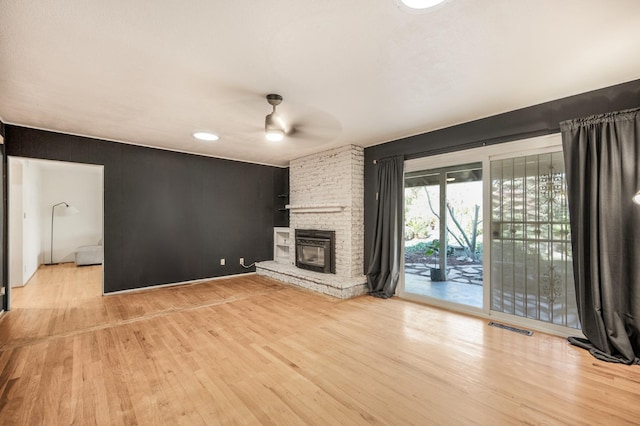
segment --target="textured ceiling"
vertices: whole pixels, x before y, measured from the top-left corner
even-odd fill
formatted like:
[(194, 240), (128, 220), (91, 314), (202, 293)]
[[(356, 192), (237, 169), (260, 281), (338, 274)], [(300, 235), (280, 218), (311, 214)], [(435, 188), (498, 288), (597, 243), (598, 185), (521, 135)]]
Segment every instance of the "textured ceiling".
[[(425, 14), (408, 13), (393, 0), (287, 0), (97, 1), (0, 0), (0, 118), (9, 123), (180, 151), (275, 165), (286, 165), (292, 159), (349, 143), (368, 146), (640, 78), (640, 0), (450, 0)], [(280, 143), (268, 143), (263, 136), (264, 117), (271, 110), (263, 96), (274, 91), (285, 97), (279, 111), (296, 131)], [(211, 130), (222, 137), (216, 142), (199, 142), (190, 137), (194, 130)]]

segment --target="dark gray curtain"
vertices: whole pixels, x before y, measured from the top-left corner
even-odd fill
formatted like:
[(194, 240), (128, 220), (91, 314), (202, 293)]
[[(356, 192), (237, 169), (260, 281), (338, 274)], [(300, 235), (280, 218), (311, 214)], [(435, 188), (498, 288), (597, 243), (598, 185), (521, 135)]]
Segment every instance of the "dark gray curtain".
[(393, 296), (399, 279), (401, 259), (403, 211), (403, 174), (404, 158), (401, 156), (391, 157), (377, 161), (377, 184), (376, 191), (378, 195), (377, 204), (377, 212), (374, 233), (374, 239), (367, 274), (367, 278), (370, 294), (376, 297), (387, 298)]
[(629, 110), (562, 122), (561, 127), (567, 178), (573, 254), (573, 260), (578, 309), (583, 332), (587, 339), (569, 338), (570, 342), (587, 349), (600, 360), (630, 364), (640, 364), (640, 206), (632, 202), (632, 197), (640, 188), (640, 109)]

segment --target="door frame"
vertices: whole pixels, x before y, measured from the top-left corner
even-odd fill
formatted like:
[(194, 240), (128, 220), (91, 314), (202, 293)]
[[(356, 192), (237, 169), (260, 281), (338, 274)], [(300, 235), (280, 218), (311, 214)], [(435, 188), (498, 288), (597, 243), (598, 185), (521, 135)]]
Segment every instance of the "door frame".
[[(9, 205), (11, 186), (11, 175), (9, 171), (11, 160), (24, 160), (36, 163), (64, 163), (70, 166), (92, 167), (100, 169), (100, 193), (102, 200), (102, 228), (101, 232), (102, 238), (102, 243), (104, 248), (105, 220), (105, 195), (104, 184), (105, 166), (101, 164), (92, 164), (60, 160), (55, 160), (17, 156), (10, 156), (8, 154), (5, 158), (6, 187), (5, 191), (6, 195), (6, 228), (6, 242), (5, 247), (6, 259), (5, 266), (7, 292), (6, 297), (7, 312), (11, 310), (11, 292), (9, 278), (9, 274), (11, 255), (11, 248), (9, 243), (9, 239), (12, 231), (11, 230), (9, 218), (10, 214), (10, 205)], [(101, 292), (104, 296), (104, 291), (105, 263), (103, 258), (102, 269), (102, 277)], [(37, 265), (39, 268), (45, 263)]]
[[(405, 160), (404, 165), (404, 174), (421, 170), (438, 169), (476, 162), (481, 162), (483, 171), (482, 183), (483, 191), (483, 221), (482, 226), (483, 234), (483, 305), (482, 309), (405, 292), (405, 282), (404, 245), (402, 243), (401, 264), (401, 272), (398, 287), (398, 297), (437, 307), (472, 315), (505, 322), (518, 326), (564, 337), (571, 336), (584, 336), (580, 330), (575, 329), (490, 310), (491, 264), (491, 251), (484, 238), (491, 235), (491, 221), (486, 219), (491, 217), (491, 194), (490, 161), (539, 154), (562, 150), (562, 142), (560, 132), (547, 135), (500, 144), (496, 144), (450, 153)], [(404, 213), (402, 229), (404, 233)]]
[[(4, 135), (0, 134), (0, 153), (2, 157), (2, 161), (0, 174), (2, 177), (2, 218), (1, 220), (3, 229), (1, 233), (2, 247), (2, 263), (0, 276), (0, 287), (4, 288), (4, 293), (0, 297), (0, 317), (4, 314), (5, 310), (8, 311), (10, 307), (10, 294), (11, 292), (8, 277), (8, 265), (9, 261), (8, 248), (8, 230), (9, 226), (8, 215), (8, 175), (7, 171), (8, 167), (8, 161), (6, 153), (6, 147), (4, 144)], [(2, 126), (1, 121), (0, 126)]]

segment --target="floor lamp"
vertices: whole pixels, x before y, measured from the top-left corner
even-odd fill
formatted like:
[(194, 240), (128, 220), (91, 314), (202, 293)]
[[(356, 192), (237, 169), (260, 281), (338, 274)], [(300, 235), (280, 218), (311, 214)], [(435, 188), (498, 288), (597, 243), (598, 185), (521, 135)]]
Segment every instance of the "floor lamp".
[(65, 202), (60, 202), (52, 206), (51, 213), (51, 229), (50, 252), (50, 265), (54, 265), (53, 260), (53, 252), (54, 230), (54, 218), (55, 208), (62, 205), (65, 205), (65, 209), (63, 211), (63, 215), (70, 215), (75, 214), (79, 212), (76, 208), (71, 206)]

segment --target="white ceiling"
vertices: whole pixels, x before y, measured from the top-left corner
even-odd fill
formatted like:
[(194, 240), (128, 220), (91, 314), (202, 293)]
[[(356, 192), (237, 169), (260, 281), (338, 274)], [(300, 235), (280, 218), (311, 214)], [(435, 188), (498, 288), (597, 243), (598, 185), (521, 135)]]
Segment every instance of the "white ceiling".
[[(0, 0), (0, 117), (8, 123), (192, 153), (284, 166), (292, 159), (346, 144), (368, 146), (640, 78), (640, 0), (452, 0), (423, 14), (408, 13), (393, 0), (241, 0), (85, 1)], [(280, 144), (268, 143), (263, 136), (264, 117), (271, 110), (263, 96), (274, 91), (285, 98), (278, 110), (297, 131)], [(222, 137), (218, 142), (199, 142), (190, 137), (194, 130), (211, 130)]]

